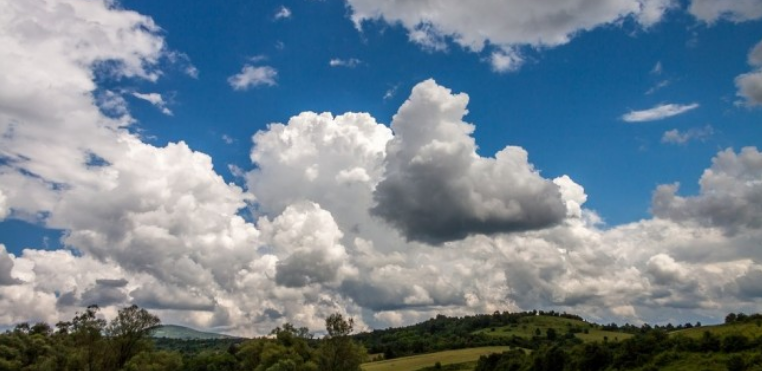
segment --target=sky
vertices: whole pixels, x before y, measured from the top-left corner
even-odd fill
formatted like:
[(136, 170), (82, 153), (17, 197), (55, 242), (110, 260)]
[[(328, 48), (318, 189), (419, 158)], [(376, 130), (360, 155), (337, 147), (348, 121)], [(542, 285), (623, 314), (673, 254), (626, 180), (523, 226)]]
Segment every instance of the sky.
[(247, 336), (262, 335), (287, 321), (319, 332), (327, 316), (338, 311), (354, 318), (359, 330), (411, 324), (441, 314), (458, 315), (539, 309), (572, 312), (597, 322), (650, 323), (720, 322), (728, 312), (762, 312), (762, 0), (498, 0), (462, 1), (280, 0), (276, 1), (0, 0), (0, 123), (0, 328), (24, 321), (64, 321), (87, 305), (98, 304), (107, 318), (131, 303), (149, 309), (165, 322)]

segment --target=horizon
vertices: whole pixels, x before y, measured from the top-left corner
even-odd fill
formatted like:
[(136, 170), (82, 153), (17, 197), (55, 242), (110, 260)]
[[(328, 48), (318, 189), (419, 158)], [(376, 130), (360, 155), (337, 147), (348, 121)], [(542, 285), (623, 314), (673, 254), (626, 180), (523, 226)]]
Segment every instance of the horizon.
[(448, 0), (410, 4), (395, 1), (337, 0), (229, 1), (225, 3), (121, 0), (0, 0), (7, 12), (0, 16), (0, 209), (0, 329), (21, 322), (57, 322), (91, 304), (101, 305), (103, 316), (112, 317), (120, 307), (135, 304), (183, 327), (224, 330), (239, 336), (263, 335), (284, 322), (313, 329), (335, 311), (355, 318), (357, 329), (400, 327), (434, 317), (528, 310), (580, 313), (597, 323), (721, 323), (726, 313), (762, 313), (762, 0), (604, 0), (555, 4), (525, 0), (486, 0), (475, 7)]

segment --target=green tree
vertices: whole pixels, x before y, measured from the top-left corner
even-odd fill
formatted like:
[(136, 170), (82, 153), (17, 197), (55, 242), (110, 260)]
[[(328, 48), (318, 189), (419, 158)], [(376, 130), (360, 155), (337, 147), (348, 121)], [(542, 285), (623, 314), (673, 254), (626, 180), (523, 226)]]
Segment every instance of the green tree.
[(121, 369), (130, 359), (142, 350), (150, 349), (153, 345), (148, 339), (148, 331), (152, 328), (160, 324), (159, 318), (146, 310), (133, 305), (119, 310), (116, 318), (112, 320), (107, 329), (115, 359), (117, 369)]
[(360, 365), (363, 361), (365, 357), (365, 350), (362, 346), (355, 344), (349, 336), (353, 330), (354, 322), (352, 318), (345, 319), (341, 314), (337, 313), (330, 316), (326, 319), (326, 329), (328, 333), (322, 341), (319, 350), (318, 364), (320, 371), (357, 371), (361, 370)]
[(76, 369), (85, 371), (108, 370), (106, 363), (105, 341), (103, 336), (106, 324), (105, 320), (96, 316), (100, 308), (96, 305), (87, 306), (86, 312), (75, 315), (71, 323), (70, 331), (72, 344), (75, 350), (70, 353), (69, 363), (72, 369)]
[(157, 352), (142, 352), (131, 358), (124, 366), (124, 371), (174, 371), (181, 370), (183, 365), (182, 357), (179, 353), (164, 351), (159, 351)]

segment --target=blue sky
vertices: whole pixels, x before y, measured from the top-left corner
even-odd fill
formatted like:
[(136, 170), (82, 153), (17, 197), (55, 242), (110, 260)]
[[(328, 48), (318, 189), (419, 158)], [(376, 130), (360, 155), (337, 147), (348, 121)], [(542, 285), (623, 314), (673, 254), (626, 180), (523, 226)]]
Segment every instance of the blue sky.
[[(426, 3), (357, 0), (229, 1), (104, 1), (66, 0), (63, 6), (40, 0), (24, 4), (2, 0), (15, 10), (0, 20), (7, 47), (0, 60), (9, 69), (0, 96), (0, 128), (4, 132), (0, 160), (0, 262), (10, 273), (0, 275), (0, 307), (10, 308), (0, 323), (24, 320), (24, 303), (10, 293), (43, 299), (32, 320), (52, 320), (73, 312), (88, 300), (103, 299), (106, 309), (134, 302), (160, 312), (164, 320), (246, 334), (262, 333), (285, 319), (312, 326), (337, 307), (371, 327), (405, 324), (439, 312), (457, 314), (506, 309), (553, 308), (588, 313), (593, 319), (624, 321), (714, 320), (729, 310), (759, 311), (761, 288), (746, 284), (762, 270), (759, 248), (762, 224), (760, 145), (762, 109), (762, 47), (762, 2), (649, 0), (570, 1), (562, 6), (553, 2), (485, 1), (469, 8), (443, 0)], [(589, 264), (607, 264), (622, 272), (609, 276), (589, 273)], [(503, 256), (484, 272), (476, 274), (486, 256)], [(350, 112), (370, 114), (345, 122), (337, 116)], [(718, 274), (722, 280), (695, 277), (703, 270)], [(513, 149), (494, 159), (507, 145), (525, 151), (527, 159)], [(461, 272), (447, 280), (435, 277), (453, 269)], [(53, 268), (55, 261), (69, 261), (70, 269)], [(42, 284), (43, 279), (61, 280), (61, 285)], [(235, 309), (250, 304), (251, 314)], [(629, 289), (603, 290), (604, 285)]]
[[(679, 9), (668, 11), (661, 23), (644, 30), (627, 18), (621, 26), (609, 25), (576, 35), (568, 44), (545, 50), (526, 50), (527, 63), (517, 72), (495, 73), (485, 60), (485, 53), (474, 53), (450, 42), (445, 52), (429, 51), (409, 42), (405, 28), (377, 21), (367, 22), (359, 33), (347, 16), (350, 11), (341, 1), (231, 2), (222, 7), (205, 2), (189, 3), (180, 9), (172, 2), (125, 1), (122, 6), (151, 16), (163, 29), (169, 46), (186, 54), (201, 72), (197, 81), (177, 73), (155, 83), (144, 83), (144, 89), (173, 94), (175, 115), (167, 118), (143, 103), (131, 108), (146, 134), (154, 135), (156, 144), (182, 140), (195, 149), (211, 154), (219, 172), (229, 180), (234, 180), (225, 169), (228, 164), (249, 168), (250, 135), (273, 122), (282, 122), (302, 111), (341, 113), (351, 111), (369, 112), (379, 121), (387, 124), (414, 84), (428, 78), (472, 98), (466, 120), (478, 126), (474, 135), (483, 155), (490, 156), (508, 144), (526, 147), (535, 166), (549, 176), (568, 174), (582, 183), (592, 196), (588, 206), (598, 211), (607, 223), (615, 225), (646, 217), (654, 185), (679, 181), (690, 194), (697, 190), (696, 180), (718, 149), (758, 145), (760, 111), (736, 105), (735, 77), (750, 70), (746, 57), (762, 33), (760, 22), (704, 24)], [(271, 66), (278, 71), (277, 85), (233, 91), (225, 80), (246, 64)], [(620, 118), (630, 110), (644, 110), (663, 103), (700, 104), (700, 108), (679, 117), (631, 125)], [(715, 130), (712, 136), (682, 145), (661, 144), (662, 133), (674, 129), (684, 131), (709, 125)], [(330, 59), (359, 60), (356, 67), (330, 67)], [(275, 19), (275, 15), (284, 6), (290, 10), (290, 18)], [(222, 138), (223, 134), (235, 140), (229, 146)], [(669, 84), (647, 94), (665, 80)], [(657, 64), (663, 67), (661, 73), (652, 73)], [(384, 99), (389, 90), (395, 94)]]

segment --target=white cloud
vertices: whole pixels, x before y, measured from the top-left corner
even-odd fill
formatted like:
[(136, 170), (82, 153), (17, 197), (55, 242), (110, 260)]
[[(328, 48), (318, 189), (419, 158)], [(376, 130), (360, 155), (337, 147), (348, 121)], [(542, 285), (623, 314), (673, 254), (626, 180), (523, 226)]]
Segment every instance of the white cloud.
[[(530, 164), (525, 150), (509, 146), (493, 158), (477, 156), (472, 124), (463, 122), (468, 98), (428, 81), (420, 83), (392, 121), (393, 131), (366, 113), (322, 114), (304, 112), (255, 134), (246, 190), (227, 182), (215, 171), (212, 159), (181, 142), (152, 147), (126, 129), (135, 124), (121, 95), (107, 91), (95, 96), (94, 61), (115, 60), (113, 74), (153, 80), (161, 74), (152, 67), (164, 54), (163, 41), (151, 20), (134, 13), (109, 7), (110, 1), (58, 0), (49, 2), (6, 2), (0, 21), (0, 34), (7, 46), (0, 49), (0, 97), (0, 133), (1, 155), (14, 161), (0, 165), (5, 217), (22, 218), (64, 231), (65, 250), (26, 249), (17, 256), (0, 249), (0, 324), (44, 320), (52, 323), (70, 317), (88, 301), (105, 302), (104, 315), (113, 316), (118, 306), (134, 303), (150, 308), (168, 322), (221, 327), (240, 335), (264, 334), (285, 321), (319, 330), (328, 314), (339, 311), (357, 318), (359, 327), (398, 325), (427, 319), (438, 313), (455, 315), (538, 308), (583, 313), (597, 320), (651, 320), (664, 315), (705, 314), (718, 319), (738, 307), (759, 308), (759, 290), (754, 284), (760, 273), (762, 230), (759, 219), (760, 154), (756, 148), (720, 152), (702, 177), (699, 196), (681, 197), (668, 187), (656, 190), (653, 207), (655, 218), (603, 230), (597, 228), (595, 213), (583, 207), (588, 198), (584, 188), (566, 176), (546, 180)], [(436, 216), (442, 199), (467, 215), (465, 233), (438, 248), (404, 239), (408, 224), (391, 227), (368, 211), (400, 205), (400, 200), (427, 201), (400, 209), (405, 213), (418, 210)], [(481, 230), (479, 216), (490, 222), (505, 216), (532, 216), (537, 204), (527, 205), (532, 195), (549, 203), (554, 222), (527, 228)], [(34, 27), (18, 30), (9, 24), (19, 18), (40, 20)], [(260, 224), (249, 223), (240, 214), (251, 207)], [(93, 33), (93, 47), (72, 48)], [(419, 187), (404, 178), (435, 186)]]
[(653, 195), (653, 212), (657, 217), (680, 221), (690, 221), (704, 226), (722, 228), (726, 233), (734, 234), (747, 229), (762, 229), (762, 187), (762, 155), (755, 147), (745, 147), (737, 154), (731, 149), (721, 151), (712, 161), (712, 167), (704, 172), (699, 182), (701, 189), (699, 196), (689, 197), (676, 196), (678, 185), (660, 185)]
[(0, 221), (4, 220), (9, 214), (10, 216), (10, 210), (8, 206), (8, 202), (7, 198), (3, 192), (1, 188), (0, 191)]
[(661, 120), (682, 114), (699, 107), (698, 103), (693, 103), (685, 105), (677, 104), (662, 104), (649, 109), (637, 111), (632, 111), (622, 116), (622, 119), (627, 122), (643, 122)]
[(758, 19), (762, 17), (762, 0), (692, 0), (688, 11), (699, 20), (709, 23), (713, 23), (719, 20), (724, 19), (734, 22), (740, 22), (754, 20)]
[(343, 67), (354, 68), (358, 66), (363, 62), (358, 59), (355, 58), (345, 59), (334, 58), (329, 61), (329, 65), (332, 67)]
[(493, 70), (497, 72), (510, 72), (518, 70), (524, 62), (523, 58), (514, 50), (501, 50), (491, 53), (490, 60)]
[(708, 125), (702, 128), (692, 128), (682, 132), (678, 129), (674, 129), (664, 132), (661, 139), (661, 143), (678, 144), (682, 145), (694, 140), (704, 141), (709, 137), (714, 134), (714, 129)]
[(522, 148), (509, 146), (497, 153), (494, 158), (482, 158), (477, 155), (475, 142), (471, 135), (475, 126), (462, 121), (468, 101), (467, 94), (453, 94), (447, 89), (438, 85), (431, 79), (414, 86), (412, 94), (395, 115), (391, 126), (396, 135), (388, 144), (384, 178), (375, 188), (374, 199), (377, 203), (371, 211), (394, 226), (408, 239), (436, 243), (459, 239), (473, 233), (494, 233), (544, 228), (560, 222), (566, 213), (559, 188), (551, 180), (543, 179), (528, 161), (528, 154)]
[(395, 85), (386, 90), (386, 91), (383, 96), (383, 99), (386, 100), (393, 98), (396, 94), (399, 87), (398, 85)]
[(762, 40), (749, 52), (748, 60), (750, 65), (756, 68), (756, 70), (745, 74), (740, 75), (735, 79), (735, 83), (738, 89), (737, 95), (744, 100), (739, 104), (745, 104), (749, 106), (755, 106), (762, 105)]
[(291, 10), (285, 6), (281, 6), (275, 14), (274, 17), (275, 20), (286, 19), (291, 18), (292, 14)]
[(272, 86), (276, 85), (277, 74), (277, 70), (269, 66), (256, 66), (246, 65), (242, 68), (241, 72), (228, 78), (229, 84), (236, 90), (247, 90), (252, 87), (265, 86)]
[(19, 284), (23, 281), (17, 280), (19, 279), (13, 277), (12, 273), (14, 265), (14, 262), (12, 258), (8, 253), (5, 246), (2, 244), (0, 244), (0, 286), (13, 285)]
[(357, 0), (347, 0), (352, 12), (351, 17), (358, 29), (366, 21), (383, 20), (391, 24), (401, 24), (408, 32), (410, 40), (429, 50), (446, 50), (448, 40), (475, 52), (481, 52), (488, 43), (497, 49), (490, 59), (496, 71), (507, 71), (506, 66), (518, 66), (517, 48), (522, 46), (541, 47), (553, 47), (567, 43), (575, 34), (609, 24), (616, 24), (624, 18), (631, 17), (644, 27), (648, 27), (659, 21), (667, 10), (675, 6), (676, 2), (672, 0), (576, 0), (560, 3), (556, 1), (504, 0), (482, 1), (478, 4), (453, 0), (445, 0), (430, 2), (421, 2)]
[(137, 98), (146, 101), (150, 103), (156, 107), (164, 114), (169, 116), (173, 115), (172, 111), (168, 108), (167, 109), (167, 105), (160, 93), (141, 93), (135, 92), (131, 94)]
[(651, 74), (656, 75), (661, 75), (663, 71), (663, 67), (661, 61), (658, 61), (652, 69), (651, 72)]

